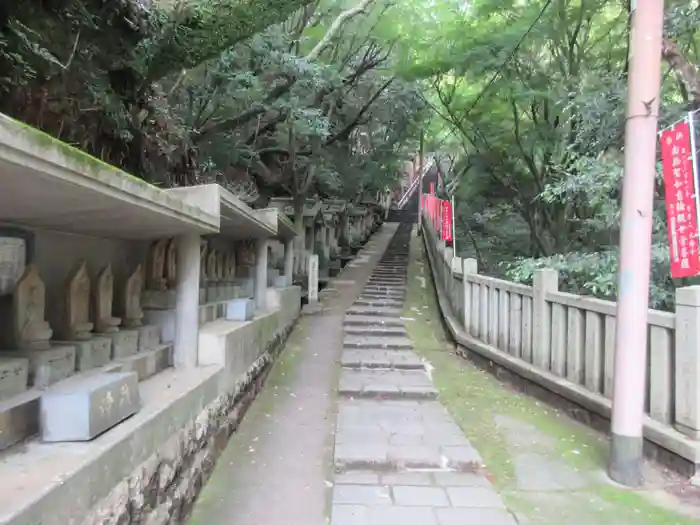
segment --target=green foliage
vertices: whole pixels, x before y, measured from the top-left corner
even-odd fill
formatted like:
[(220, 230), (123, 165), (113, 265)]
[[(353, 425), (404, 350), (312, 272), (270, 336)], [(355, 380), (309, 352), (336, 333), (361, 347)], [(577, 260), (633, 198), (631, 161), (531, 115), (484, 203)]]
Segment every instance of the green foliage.
[(170, 186), (216, 181), (251, 200), (282, 194), (302, 199), (307, 195), (340, 195), (354, 201), (395, 181), (400, 174), (396, 158), (414, 145), (421, 117), (421, 100), (416, 84), (396, 78), (394, 62), (401, 49), (388, 15), (393, 4), (376, 0), (349, 18), (344, 16), (356, 3), (300, 0), (253, 2), (246, 0), (200, 0), (161, 2), (148, 6), (140, 0), (64, 0), (48, 3), (27, 0), (0, 9), (0, 110), (153, 183)]
[[(447, 179), (456, 181), (458, 249), (463, 254), (477, 257), (484, 271), (526, 283), (535, 269), (548, 265), (561, 271), (563, 285), (570, 291), (614, 300), (617, 292), (618, 245), (626, 96), (627, 40), (628, 20), (627, 3), (598, 0), (564, 0), (508, 3), (492, 0), (473, 1), (462, 17), (442, 22), (444, 36), (433, 41), (430, 49), (422, 49), (405, 73), (412, 78), (422, 77), (430, 89), (425, 95), (436, 116), (428, 129), (431, 148), (453, 159)], [(657, 181), (653, 231), (651, 304), (662, 309), (672, 307), (675, 283), (669, 278), (663, 186), (660, 177)], [(686, 2), (667, 2), (666, 37), (674, 39), (690, 63), (696, 63), (698, 9)], [(690, 105), (688, 89), (678, 72), (670, 71), (664, 78), (661, 118), (662, 126), (675, 121)]]

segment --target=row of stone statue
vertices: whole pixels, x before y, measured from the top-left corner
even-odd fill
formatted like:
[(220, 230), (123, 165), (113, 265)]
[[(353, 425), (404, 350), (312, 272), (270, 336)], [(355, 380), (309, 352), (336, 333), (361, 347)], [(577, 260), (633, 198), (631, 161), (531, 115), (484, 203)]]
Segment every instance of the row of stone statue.
[[(252, 241), (242, 241), (235, 243), (235, 250), (225, 252), (209, 245), (208, 241), (203, 240), (200, 250), (201, 267), (200, 272), (201, 280), (203, 284), (233, 281), (236, 275), (237, 260), (240, 265), (251, 266), (255, 264), (255, 247)], [(163, 239), (153, 243), (149, 249), (148, 258), (148, 276), (146, 287), (151, 290), (164, 290), (176, 288), (177, 270), (177, 248), (175, 239)]]
[[(86, 262), (81, 260), (71, 272), (65, 284), (63, 316), (58, 336), (65, 341), (81, 341), (90, 339), (93, 333), (113, 333), (119, 331), (119, 326), (134, 328), (141, 326), (143, 314), (141, 307), (141, 294), (143, 287), (143, 270), (141, 264), (134, 270), (124, 283), (123, 293), (119, 295), (123, 320), (112, 315), (114, 296), (114, 278), (111, 265), (107, 265), (98, 273), (94, 289), (92, 288)], [(12, 347), (21, 350), (44, 350), (49, 348), (53, 330), (45, 320), (46, 306), (46, 289), (35, 264), (31, 264), (26, 267), (13, 292), (12, 313)]]

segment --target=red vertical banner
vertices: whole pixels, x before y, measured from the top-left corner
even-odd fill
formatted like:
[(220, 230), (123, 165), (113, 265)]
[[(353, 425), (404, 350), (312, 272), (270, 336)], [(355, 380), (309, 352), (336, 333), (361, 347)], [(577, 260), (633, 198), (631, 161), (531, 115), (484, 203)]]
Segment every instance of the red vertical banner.
[(441, 220), (442, 240), (448, 242), (452, 242), (452, 208), (450, 200), (442, 200), (441, 203), (442, 215)]
[(435, 187), (434, 183), (430, 183), (430, 194), (433, 195), (435, 191)]
[(690, 126), (686, 120), (661, 133), (661, 152), (665, 191), (665, 198), (667, 211), (671, 277), (678, 278), (694, 276), (700, 273), (700, 258), (698, 254), (698, 222), (696, 202), (693, 158), (691, 149)]

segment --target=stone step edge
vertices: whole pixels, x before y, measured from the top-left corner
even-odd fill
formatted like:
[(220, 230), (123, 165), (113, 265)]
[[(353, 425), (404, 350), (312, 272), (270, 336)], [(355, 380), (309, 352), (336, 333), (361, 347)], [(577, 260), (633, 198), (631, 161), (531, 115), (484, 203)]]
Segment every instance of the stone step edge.
[(334, 458), (334, 468), (335, 474), (342, 474), (354, 471), (368, 471), (385, 474), (390, 473), (417, 472), (423, 471), (434, 472), (447, 472), (466, 473), (484, 475), (487, 473), (481, 461), (461, 461), (447, 460), (447, 467), (441, 464), (424, 462), (404, 462), (396, 460), (373, 461), (369, 460), (359, 460), (339, 461)]

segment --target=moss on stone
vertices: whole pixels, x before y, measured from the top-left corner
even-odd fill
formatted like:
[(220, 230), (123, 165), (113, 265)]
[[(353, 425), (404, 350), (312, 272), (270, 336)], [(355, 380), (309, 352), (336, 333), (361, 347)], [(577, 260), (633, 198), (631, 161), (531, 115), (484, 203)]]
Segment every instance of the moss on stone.
[(156, 187), (139, 178), (101, 160), (34, 127), (11, 118), (5, 115), (5, 119), (22, 130), (24, 138), (42, 148), (50, 148), (58, 151), (63, 155), (68, 158), (76, 165), (94, 175), (102, 175), (105, 171), (110, 174), (126, 177), (132, 181), (150, 188)]

